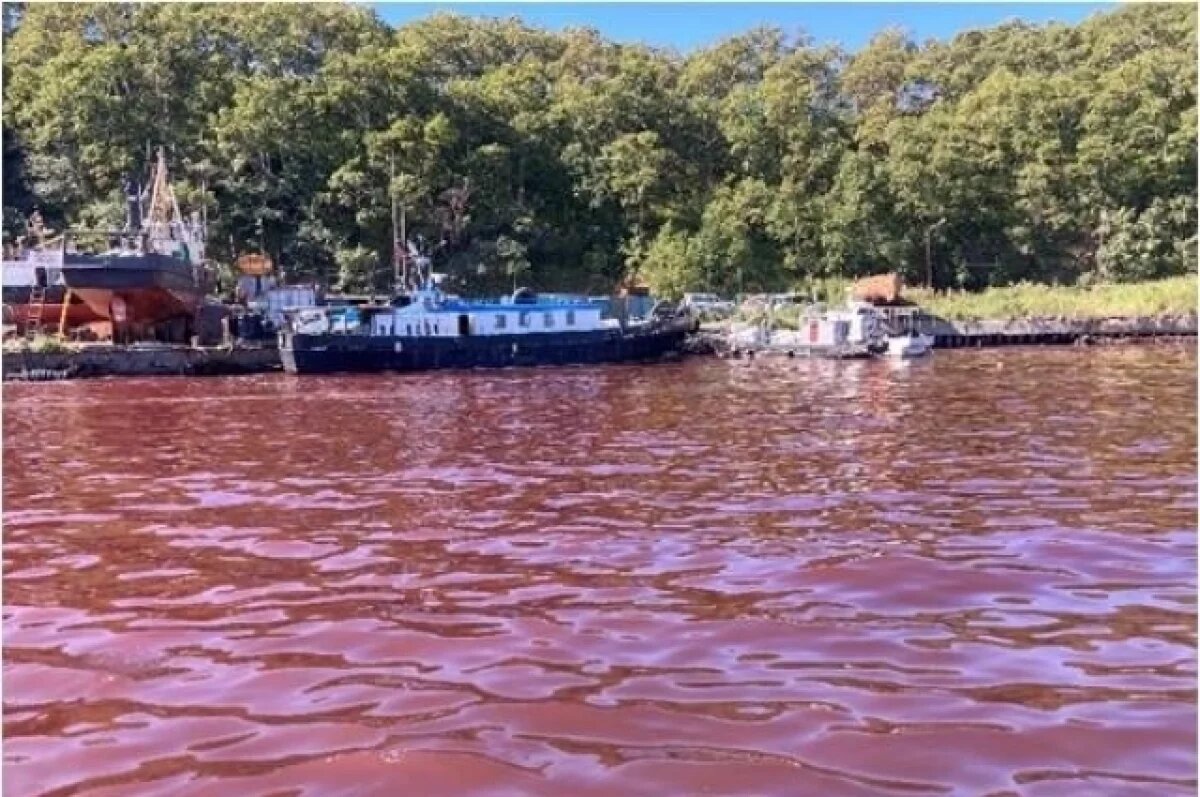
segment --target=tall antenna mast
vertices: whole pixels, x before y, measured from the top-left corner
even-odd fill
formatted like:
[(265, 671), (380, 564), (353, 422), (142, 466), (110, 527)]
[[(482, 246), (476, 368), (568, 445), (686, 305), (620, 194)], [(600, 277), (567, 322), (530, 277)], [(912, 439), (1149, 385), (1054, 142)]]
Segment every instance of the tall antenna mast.
[(401, 286), (401, 245), (399, 236), (397, 216), (397, 206), (394, 185), (395, 181), (394, 156), (389, 154), (389, 192), (391, 208), (392, 232), (393, 287)]

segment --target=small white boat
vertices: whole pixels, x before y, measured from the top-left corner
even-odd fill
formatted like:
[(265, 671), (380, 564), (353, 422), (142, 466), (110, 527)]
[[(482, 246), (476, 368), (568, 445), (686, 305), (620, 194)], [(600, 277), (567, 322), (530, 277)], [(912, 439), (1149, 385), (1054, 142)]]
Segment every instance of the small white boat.
[(900, 335), (889, 336), (887, 340), (887, 356), (904, 359), (925, 356), (931, 353), (934, 341), (930, 336), (917, 333), (909, 333)]

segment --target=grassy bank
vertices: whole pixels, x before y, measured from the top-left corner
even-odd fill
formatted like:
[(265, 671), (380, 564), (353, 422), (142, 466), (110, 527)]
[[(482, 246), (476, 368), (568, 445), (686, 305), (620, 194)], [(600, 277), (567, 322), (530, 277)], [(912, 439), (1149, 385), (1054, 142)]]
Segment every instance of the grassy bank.
[(936, 293), (921, 289), (906, 289), (904, 296), (934, 315), (949, 320), (970, 320), (1044, 317), (1089, 318), (1148, 316), (1193, 313), (1197, 311), (1197, 276), (1191, 275), (1141, 283), (1096, 285), (1089, 287), (1062, 287), (1028, 284), (989, 289), (979, 293), (957, 292)]
[(11, 338), (3, 342), (3, 351), (15, 353), (29, 351), (40, 354), (46, 354), (66, 352), (73, 348), (70, 343), (60, 340), (55, 336), (44, 334), (37, 334), (30, 340), (20, 337)]

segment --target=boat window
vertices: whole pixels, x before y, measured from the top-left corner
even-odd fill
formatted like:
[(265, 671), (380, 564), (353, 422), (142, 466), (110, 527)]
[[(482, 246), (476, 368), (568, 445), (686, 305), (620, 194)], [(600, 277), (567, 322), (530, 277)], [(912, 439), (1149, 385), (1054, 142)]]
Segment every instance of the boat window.
[(424, 331), (426, 335), (432, 334), (431, 333), (430, 323), (426, 320), (424, 323)]
[(571, 326), (575, 325), (575, 314), (573, 310), (566, 310), (566, 325)]
[(522, 327), (526, 327), (530, 326), (530, 313), (526, 311), (527, 312), (521, 312), (519, 318), (519, 325)]
[(507, 319), (506, 314), (498, 314), (494, 316), (495, 322), (494, 327), (499, 330), (506, 329)]
[(549, 328), (553, 326), (553, 312), (544, 312), (544, 327)]

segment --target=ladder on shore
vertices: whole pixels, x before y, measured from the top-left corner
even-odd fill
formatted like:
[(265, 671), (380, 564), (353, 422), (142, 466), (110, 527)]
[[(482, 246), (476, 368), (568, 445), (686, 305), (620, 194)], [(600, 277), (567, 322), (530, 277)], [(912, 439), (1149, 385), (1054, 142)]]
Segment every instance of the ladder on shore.
[(45, 308), (46, 290), (44, 286), (35, 284), (31, 288), (26, 314), (25, 339), (31, 341), (42, 332), (42, 325)]

